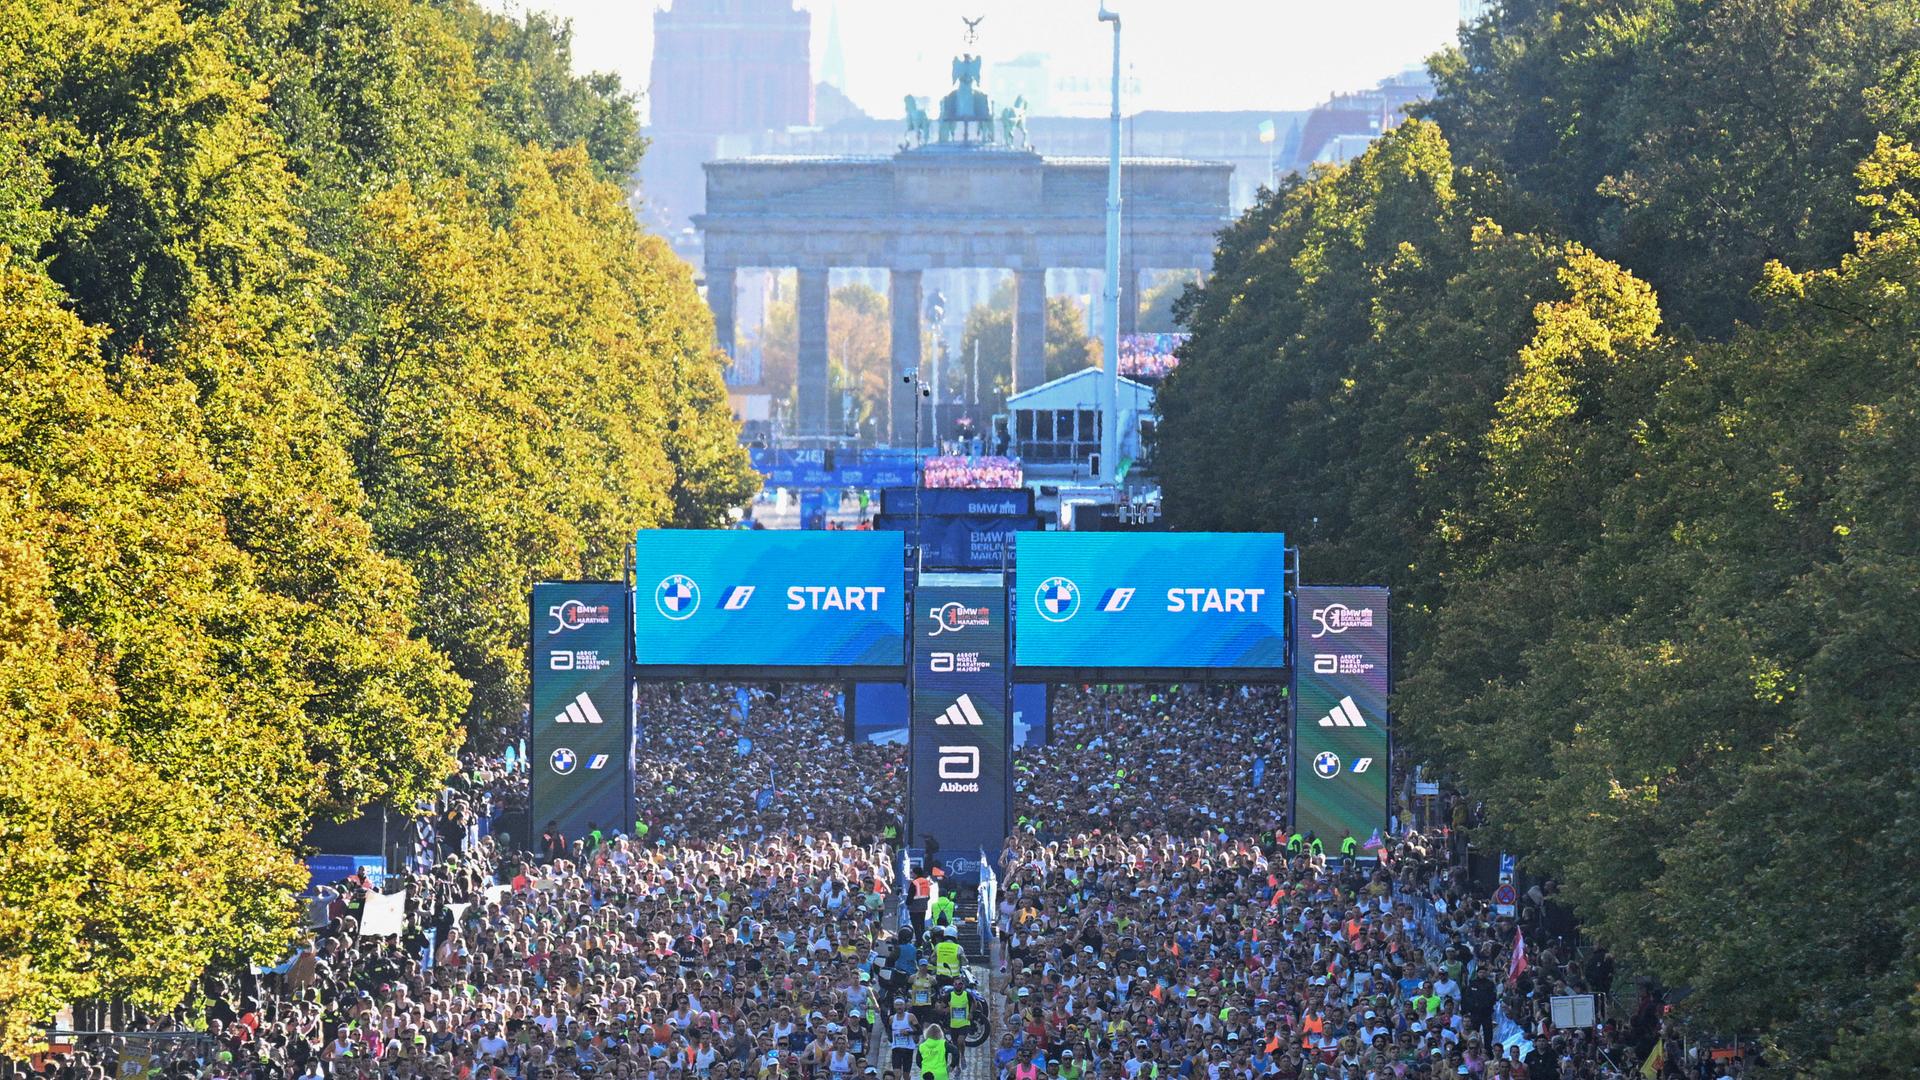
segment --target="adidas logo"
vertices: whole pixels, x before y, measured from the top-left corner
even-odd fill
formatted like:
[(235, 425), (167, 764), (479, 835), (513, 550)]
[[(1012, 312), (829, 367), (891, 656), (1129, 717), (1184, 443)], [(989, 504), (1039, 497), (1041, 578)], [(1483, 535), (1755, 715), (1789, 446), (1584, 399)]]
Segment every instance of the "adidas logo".
[(554, 718), (556, 724), (602, 724), (604, 721), (588, 694), (583, 691)]
[(1350, 695), (1341, 699), (1337, 707), (1319, 720), (1318, 725), (1322, 727), (1363, 727), (1368, 726), (1360, 714), (1354, 701)]
[(983, 721), (971, 700), (969, 695), (963, 694), (936, 719), (936, 724), (942, 726), (983, 726)]

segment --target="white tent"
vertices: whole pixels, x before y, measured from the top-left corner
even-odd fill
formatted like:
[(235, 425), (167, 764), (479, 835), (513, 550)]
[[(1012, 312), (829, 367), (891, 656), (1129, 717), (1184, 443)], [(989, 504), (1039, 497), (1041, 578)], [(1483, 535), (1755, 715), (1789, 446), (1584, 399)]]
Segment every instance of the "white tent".
[[(1098, 389), (1103, 373), (1097, 368), (1087, 368), (1011, 396), (1007, 402), (1009, 431), (1015, 452), (1025, 464), (1083, 463), (1099, 450), (1101, 440)], [(1122, 460), (1139, 458), (1143, 429), (1150, 437), (1155, 420), (1153, 387), (1122, 376), (1119, 380), (1117, 408), (1120, 424), (1118, 451)]]

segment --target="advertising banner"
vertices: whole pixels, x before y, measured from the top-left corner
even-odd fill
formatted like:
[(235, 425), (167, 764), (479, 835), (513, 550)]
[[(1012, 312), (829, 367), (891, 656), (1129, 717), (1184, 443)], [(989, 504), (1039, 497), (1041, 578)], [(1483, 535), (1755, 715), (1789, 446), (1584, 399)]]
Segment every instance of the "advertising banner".
[(939, 847), (938, 861), (960, 878), (969, 867), (977, 874), (976, 862), (982, 849), (993, 859), (1010, 830), (1010, 732), (1007, 598), (1003, 574), (928, 573), (920, 576), (916, 599), (911, 676), (911, 795), (908, 844), (925, 848), (930, 835)]
[(364, 870), (370, 883), (377, 889), (385, 882), (385, 859), (379, 854), (316, 854), (307, 857), (304, 861), (310, 877), (309, 884), (302, 896), (312, 896), (321, 885), (331, 885), (354, 876)]
[(904, 542), (899, 533), (866, 531), (805, 532), (764, 530), (647, 530), (636, 536), (635, 657), (640, 666), (898, 667), (904, 663)]
[[(855, 685), (853, 735), (855, 742), (905, 745), (908, 741), (910, 704), (904, 684), (862, 682)], [(1046, 745), (1048, 740), (1049, 688), (1047, 684), (1015, 683), (1011, 691), (1012, 731), (1013, 745), (1016, 749)]]
[[(1001, 569), (1004, 559), (1010, 564), (1012, 538), (1017, 532), (1038, 530), (1043, 527), (1043, 519), (1033, 515), (1013, 516), (957, 516), (935, 517), (922, 514), (918, 536), (922, 549), (922, 566), (931, 569)], [(874, 529), (904, 532), (910, 545), (916, 541), (913, 515), (881, 514), (874, 519)]]
[(1341, 839), (1350, 834), (1360, 841), (1362, 857), (1373, 857), (1368, 844), (1377, 840), (1388, 820), (1391, 721), (1387, 706), (1390, 683), (1389, 592), (1383, 587), (1302, 586), (1297, 591), (1294, 623), (1296, 660), (1293, 673), (1294, 733), (1293, 767), (1294, 828), (1321, 838), (1329, 855), (1339, 853)]
[(767, 487), (806, 488), (881, 488), (914, 484), (916, 466), (911, 450), (793, 449), (773, 449), (754, 447), (749, 450), (752, 467), (761, 474)]
[(571, 841), (593, 827), (627, 830), (631, 825), (629, 750), (631, 739), (628, 657), (629, 589), (620, 582), (537, 583), (532, 591), (531, 710), (529, 757), (531, 827), (536, 833), (554, 820)]
[[(1026, 488), (957, 489), (953, 488), (926, 488), (919, 492), (919, 512), (923, 518), (929, 516), (995, 516), (1030, 515), (1034, 513), (1033, 490)], [(915, 512), (915, 489), (910, 486), (885, 488), (881, 494), (881, 513), (911, 517)]]
[(1283, 534), (1025, 532), (1016, 535), (1017, 603), (1016, 662), (1023, 668), (1139, 668), (1280, 669), (1286, 666), (1285, 541)]

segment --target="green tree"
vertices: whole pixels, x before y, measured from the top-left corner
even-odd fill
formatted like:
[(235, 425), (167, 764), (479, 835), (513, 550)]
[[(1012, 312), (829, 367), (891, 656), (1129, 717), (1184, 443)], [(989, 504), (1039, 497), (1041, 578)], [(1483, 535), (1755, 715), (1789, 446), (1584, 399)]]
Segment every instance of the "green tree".
[(1853, 200), (1850, 170), (1871, 148), (1877, 131), (1915, 136), (1920, 20), (1913, 5), (1862, 0), (1754, 0), (1709, 4), (1654, 0), (1621, 3), (1513, 0), (1465, 32), (1459, 47), (1433, 60), (1439, 92), (1421, 114), (1439, 123), (1466, 163), (1494, 170), (1513, 185), (1497, 218), (1510, 227), (1553, 230), (1583, 240), (1656, 286), (1679, 324), (1716, 337), (1762, 313), (1747, 293), (1770, 258), (1824, 265), (1837, 259), (1865, 218)]

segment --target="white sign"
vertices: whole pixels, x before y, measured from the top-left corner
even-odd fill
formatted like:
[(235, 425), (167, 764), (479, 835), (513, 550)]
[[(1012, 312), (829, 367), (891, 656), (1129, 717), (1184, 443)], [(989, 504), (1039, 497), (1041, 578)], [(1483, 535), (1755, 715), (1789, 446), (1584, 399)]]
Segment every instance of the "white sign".
[(404, 928), (406, 892), (404, 890), (393, 894), (369, 893), (365, 900), (361, 925), (362, 937), (399, 935)]
[(1595, 1011), (1595, 995), (1589, 994), (1557, 995), (1551, 998), (1552, 1024), (1558, 1029), (1581, 1028), (1592, 1028), (1596, 1026)]

